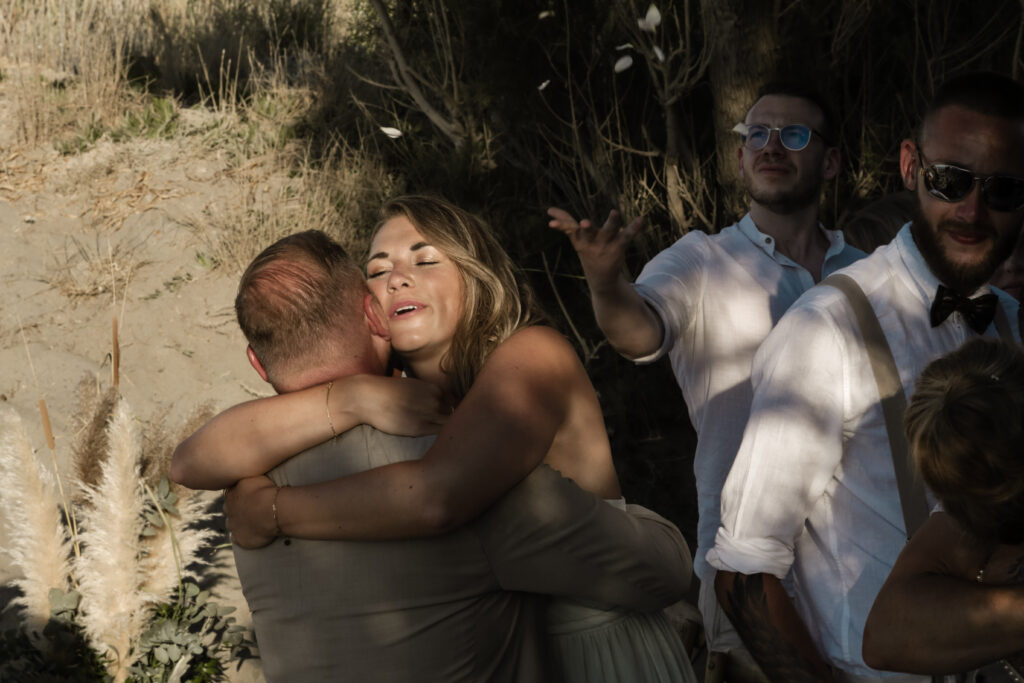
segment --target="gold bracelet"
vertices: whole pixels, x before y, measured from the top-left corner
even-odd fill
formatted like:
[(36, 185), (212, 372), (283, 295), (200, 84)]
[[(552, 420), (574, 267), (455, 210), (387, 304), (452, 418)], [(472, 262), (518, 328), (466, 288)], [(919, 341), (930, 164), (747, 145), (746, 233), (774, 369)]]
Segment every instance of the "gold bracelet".
[(282, 535), (282, 531), (280, 526), (278, 517), (277, 498), (282, 487), (275, 487), (275, 492), (272, 501), (272, 507), (274, 526), (274, 533), (275, 537)]
[(332, 435), (332, 438), (337, 438), (338, 434), (335, 429), (330, 411), (329, 400), (331, 389), (333, 385), (333, 381), (328, 381), (327, 386), (325, 400), (325, 406), (328, 420)]

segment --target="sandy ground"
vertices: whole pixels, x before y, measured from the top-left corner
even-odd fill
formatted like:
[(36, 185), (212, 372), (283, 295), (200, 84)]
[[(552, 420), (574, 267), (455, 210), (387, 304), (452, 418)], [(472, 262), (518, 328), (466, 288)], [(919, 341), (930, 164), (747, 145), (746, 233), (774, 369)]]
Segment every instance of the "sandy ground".
[[(65, 461), (71, 448), (76, 386), (84, 377), (108, 387), (111, 381), (112, 319), (119, 318), (121, 393), (143, 424), (161, 422), (173, 434), (200, 403), (211, 402), (217, 409), (268, 392), (268, 388), (250, 368), (244, 356), (244, 341), (235, 323), (232, 305), (238, 273), (228, 268), (211, 269), (203, 265), (204, 242), (188, 226), (211, 204), (238, 201), (237, 187), (217, 153), (199, 160), (164, 140), (117, 145), (102, 142), (84, 155), (65, 158), (46, 148), (29, 157), (13, 154), (4, 160), (0, 188), (0, 401), (16, 409), (26, 426), (34, 448), (49, 459), (38, 410), (39, 398), (46, 400), (54, 432), (58, 461)], [(230, 551), (224, 550), (215, 558), (229, 577), (214, 588), (221, 601), (238, 607), (238, 622), (248, 625), (251, 621), (235, 577)], [(258, 666), (245, 665), (231, 680), (262, 681)], [(13, 570), (0, 555), (0, 582), (10, 580)]]

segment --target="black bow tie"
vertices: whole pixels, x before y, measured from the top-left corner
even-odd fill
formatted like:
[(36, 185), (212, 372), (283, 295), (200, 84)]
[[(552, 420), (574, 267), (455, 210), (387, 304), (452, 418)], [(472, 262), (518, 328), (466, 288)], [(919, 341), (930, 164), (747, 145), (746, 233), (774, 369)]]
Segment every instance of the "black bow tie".
[(930, 320), (932, 328), (940, 325), (954, 311), (959, 311), (964, 317), (968, 325), (978, 334), (983, 334), (993, 320), (998, 300), (996, 294), (987, 294), (972, 298), (968, 298), (940, 284), (930, 310)]

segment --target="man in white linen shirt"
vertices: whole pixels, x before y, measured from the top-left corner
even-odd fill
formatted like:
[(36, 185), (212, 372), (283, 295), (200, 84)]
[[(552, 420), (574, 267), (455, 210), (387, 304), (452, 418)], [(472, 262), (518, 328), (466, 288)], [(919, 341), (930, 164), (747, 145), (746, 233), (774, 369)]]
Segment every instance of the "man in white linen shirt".
[(619, 215), (614, 211), (600, 230), (586, 220), (579, 224), (565, 211), (550, 208), (551, 226), (568, 233), (579, 255), (589, 285), (598, 324), (616, 351), (639, 363), (650, 363), (668, 354), (698, 436), (694, 465), (699, 515), (695, 571), (702, 581), (700, 603), (710, 651), (727, 652), (743, 645), (719, 608), (713, 592), (714, 570), (704, 562), (704, 553), (712, 546), (719, 521), (719, 493), (739, 444), (751, 401), (750, 370), (753, 354), (786, 309), (821, 277), (862, 257), (863, 253), (845, 244), (841, 232), (825, 230), (818, 220), (818, 207), (823, 183), (838, 174), (840, 163), (834, 120), (822, 98), (810, 88), (778, 83), (765, 85), (744, 120), (749, 133), (737, 152), (739, 175), (752, 201), (748, 215), (715, 235), (693, 231), (650, 260), (633, 286), (626, 277), (625, 249), (641, 223), (639, 218), (620, 231)]
[[(830, 680), (836, 667), (845, 680), (876, 680), (886, 676), (866, 666), (861, 655), (863, 627), (871, 604), (907, 539), (886, 430), (872, 369), (846, 298), (834, 287), (818, 287), (804, 295), (785, 315), (755, 355), (752, 375), (754, 398), (740, 449), (722, 492), (722, 526), (706, 559), (718, 569), (717, 595), (755, 657), (773, 681)], [(970, 74), (943, 85), (926, 112), (917, 139), (902, 141), (899, 168), (905, 185), (916, 193), (915, 217), (890, 243), (843, 271), (862, 287), (892, 349), (905, 393), (911, 394), (915, 377), (929, 361), (956, 348), (975, 333), (996, 336), (994, 325), (969, 313), (974, 304), (957, 302), (958, 310), (943, 319), (932, 309), (940, 284), (953, 290), (944, 298), (981, 296), (991, 291), (985, 283), (1014, 248), (1024, 214), (1024, 86), (996, 74)], [(1019, 338), (1016, 301), (1001, 291), (996, 296), (1014, 336)]]

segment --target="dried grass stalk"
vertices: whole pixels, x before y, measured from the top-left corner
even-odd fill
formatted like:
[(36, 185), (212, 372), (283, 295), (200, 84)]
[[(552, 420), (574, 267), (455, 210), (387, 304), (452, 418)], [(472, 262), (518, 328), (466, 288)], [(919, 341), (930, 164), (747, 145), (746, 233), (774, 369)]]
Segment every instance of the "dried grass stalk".
[(87, 376), (78, 387), (78, 397), (79, 405), (75, 420), (79, 425), (76, 431), (78, 436), (72, 450), (72, 469), (79, 489), (73, 495), (77, 503), (80, 499), (82, 488), (94, 487), (98, 483), (102, 466), (108, 451), (107, 428), (118, 400), (117, 389), (112, 387), (101, 393), (93, 378)]
[(23, 594), (12, 602), (22, 610), (22, 619), (30, 634), (38, 635), (50, 616), (49, 592), (52, 588), (69, 589), (71, 540), (61, 515), (61, 505), (54, 476), (34, 454), (20, 418), (11, 408), (0, 408), (0, 508), (4, 509), (9, 545), (3, 549), (24, 577), (13, 582)]

